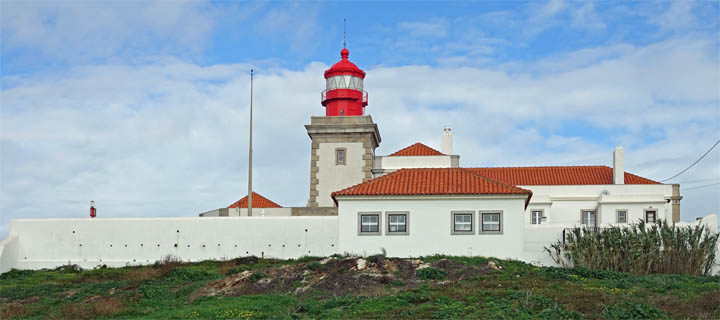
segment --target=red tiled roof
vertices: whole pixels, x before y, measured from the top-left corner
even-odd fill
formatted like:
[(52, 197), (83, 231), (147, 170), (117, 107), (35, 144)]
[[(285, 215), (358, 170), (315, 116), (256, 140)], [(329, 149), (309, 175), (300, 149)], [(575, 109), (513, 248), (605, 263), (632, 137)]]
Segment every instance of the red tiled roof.
[[(283, 207), (274, 202), (255, 192), (253, 192), (253, 208), (281, 208)], [(238, 208), (236, 207), (244, 208), (248, 208), (248, 202), (247, 195), (241, 199), (228, 206), (228, 208)]]
[(462, 195), (485, 194), (511, 194), (528, 195), (528, 200), (532, 194), (531, 191), (508, 185), (473, 173), (461, 168), (421, 168), (417, 169), (401, 169), (388, 174), (336, 192), (332, 193), (332, 197), (341, 196), (382, 195)]
[(439, 156), (444, 154), (440, 152), (421, 143), (417, 142), (417, 143), (402, 149), (394, 153), (390, 154), (390, 156)]
[[(465, 168), (476, 174), (481, 175), (508, 184), (516, 186), (543, 185), (594, 185), (613, 184), (613, 169), (606, 166), (550, 166), (546, 167), (504, 167), (482, 168)], [(625, 172), (625, 184), (661, 184), (658, 182)]]

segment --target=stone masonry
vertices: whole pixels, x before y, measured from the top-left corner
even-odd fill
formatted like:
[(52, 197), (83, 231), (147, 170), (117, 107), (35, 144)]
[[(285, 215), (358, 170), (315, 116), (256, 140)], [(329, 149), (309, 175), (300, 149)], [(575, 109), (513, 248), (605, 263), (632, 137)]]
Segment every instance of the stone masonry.
[(363, 174), (363, 180), (355, 183), (360, 183), (368, 180), (372, 178), (372, 169), (374, 154), (374, 150), (378, 147), (381, 140), (378, 127), (372, 120), (371, 116), (335, 116), (329, 117), (323, 116), (311, 117), (311, 124), (305, 126), (311, 141), (310, 192), (309, 196), (308, 207), (318, 207), (318, 199), (319, 195), (318, 188), (319, 180), (318, 173), (320, 169), (318, 166), (319, 157), (318, 150), (321, 143), (340, 143), (359, 142), (363, 144), (364, 151), (362, 158), (364, 164), (362, 168)]

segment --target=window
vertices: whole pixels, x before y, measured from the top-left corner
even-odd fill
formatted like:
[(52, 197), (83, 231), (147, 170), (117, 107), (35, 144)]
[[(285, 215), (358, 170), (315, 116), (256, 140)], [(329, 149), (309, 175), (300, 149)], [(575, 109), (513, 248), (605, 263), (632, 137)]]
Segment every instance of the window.
[(474, 234), (473, 222), (474, 211), (466, 211), (464, 212), (452, 212), (451, 216), (452, 218), (452, 225), (451, 234), (455, 235), (462, 234)]
[(386, 212), (386, 218), (387, 224), (386, 235), (408, 235), (408, 212)]
[(587, 210), (583, 210), (582, 213), (582, 224), (588, 227), (589, 228), (595, 228), (596, 224), (596, 213), (595, 211)]
[(358, 213), (358, 226), (359, 224), (358, 233), (360, 235), (380, 235), (381, 216), (380, 212), (369, 212), (365, 213)]
[(648, 223), (656, 223), (657, 218), (655, 210), (646, 210), (645, 213), (645, 222)]
[(531, 220), (532, 224), (540, 224), (542, 223), (543, 211), (541, 210), (535, 210), (531, 211)]
[(336, 165), (345, 165), (346, 163), (346, 148), (336, 148)]
[(486, 234), (491, 233), (502, 233), (502, 212), (481, 212), (481, 234), (486, 233)]
[(617, 215), (617, 223), (627, 223), (627, 210), (618, 210), (616, 211)]

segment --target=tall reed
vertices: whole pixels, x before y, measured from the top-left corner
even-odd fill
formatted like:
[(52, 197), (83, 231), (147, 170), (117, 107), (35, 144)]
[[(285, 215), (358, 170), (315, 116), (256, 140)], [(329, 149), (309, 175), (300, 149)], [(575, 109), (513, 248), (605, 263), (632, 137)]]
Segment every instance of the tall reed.
[(670, 273), (692, 275), (708, 275), (715, 262), (716, 247), (720, 234), (711, 232), (704, 225), (679, 227), (660, 219), (656, 224), (648, 224), (642, 221), (625, 227), (613, 226), (595, 231), (582, 226), (567, 230), (564, 244), (561, 239), (544, 249), (558, 265), (565, 266), (579, 266), (594, 270), (612, 270), (642, 275), (660, 273)]

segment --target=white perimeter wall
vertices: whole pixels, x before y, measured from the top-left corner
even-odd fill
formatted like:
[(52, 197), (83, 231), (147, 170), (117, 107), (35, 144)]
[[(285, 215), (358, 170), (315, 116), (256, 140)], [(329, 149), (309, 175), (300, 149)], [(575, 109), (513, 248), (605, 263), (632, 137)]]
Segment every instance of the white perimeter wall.
[[(364, 177), (363, 167), (365, 163), (363, 157), (365, 150), (362, 142), (354, 142), (350, 143), (320, 143), (318, 150), (318, 184), (317, 188), (318, 192), (318, 196), (317, 200), (320, 207), (332, 207), (336, 205), (329, 194), (362, 182)], [(336, 165), (335, 152), (336, 148), (346, 148), (346, 165)]]
[(376, 162), (379, 162), (380, 168), (375, 169), (392, 170), (396, 170), (404, 168), (448, 168), (452, 167), (452, 157), (449, 155), (440, 155), (438, 156), (392, 156), (376, 157)]
[(246, 217), (242, 218), (220, 217), (107, 219), (63, 219), (11, 220), (9, 237), (0, 244), (3, 248), (0, 258), (0, 272), (5, 272), (11, 268), (26, 269), (50, 268), (67, 264), (77, 264), (85, 269), (99, 265), (118, 266), (153, 263), (168, 255), (173, 255), (185, 261), (196, 261), (210, 259), (228, 259), (240, 256), (252, 255), (279, 258), (296, 258), (307, 255), (325, 256), (337, 253), (337, 216), (319, 217)]
[[(261, 208), (253, 207), (253, 216), (255, 217), (270, 216), (274, 217), (279, 216), (292, 216), (292, 207), (276, 208)], [(228, 208), (228, 217), (248, 216), (248, 208)], [(213, 210), (203, 213), (204, 217), (220, 217), (220, 209)]]
[[(440, 254), (469, 256), (473, 255), (520, 259), (523, 257), (523, 219), (525, 199), (470, 199), (401, 199), (371, 200), (339, 199), (339, 251), (363, 255), (379, 254), (384, 247), (388, 256), (405, 257)], [(381, 229), (384, 235), (374, 236), (358, 236), (358, 212), (371, 212), (380, 210), (383, 214)], [(479, 226), (478, 211), (503, 210), (503, 234), (478, 234)], [(474, 211), (475, 235), (451, 235), (451, 211)], [(385, 235), (387, 222), (385, 216), (386, 211), (409, 211), (408, 225), (409, 235)]]

